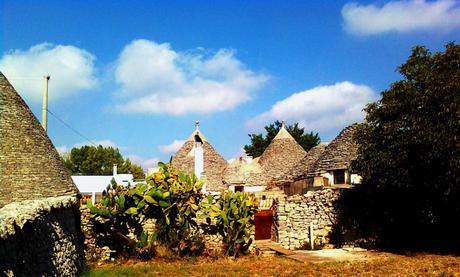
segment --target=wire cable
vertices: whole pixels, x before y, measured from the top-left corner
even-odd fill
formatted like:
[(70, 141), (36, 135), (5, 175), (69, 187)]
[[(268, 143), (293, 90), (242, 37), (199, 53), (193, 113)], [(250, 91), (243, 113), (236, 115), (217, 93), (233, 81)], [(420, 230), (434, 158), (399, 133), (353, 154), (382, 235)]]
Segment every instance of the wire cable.
[(85, 136), (74, 128), (67, 123), (56, 115), (49, 110), (47, 110), (47, 112), (59, 121), (65, 126), (84, 139), (96, 147), (98, 147), (98, 145), (97, 145), (87, 137)]

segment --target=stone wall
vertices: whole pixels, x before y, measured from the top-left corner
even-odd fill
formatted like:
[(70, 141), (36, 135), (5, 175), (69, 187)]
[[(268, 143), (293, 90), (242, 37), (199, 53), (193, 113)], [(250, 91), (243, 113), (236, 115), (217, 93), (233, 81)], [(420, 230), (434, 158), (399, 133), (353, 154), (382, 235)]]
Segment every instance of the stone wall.
[(106, 261), (111, 259), (111, 254), (113, 251), (107, 246), (97, 246), (96, 235), (93, 229), (93, 224), (91, 220), (91, 215), (89, 210), (86, 205), (81, 205), (80, 208), (81, 224), (81, 228), (84, 238), (84, 243), (85, 247), (84, 249), (86, 260), (90, 262), (93, 261)]
[(47, 198), (39, 200), (28, 200), (9, 204), (0, 209), (0, 275), (13, 276), (77, 276), (81, 272), (84, 260), (83, 247), (83, 242), (80, 227), (78, 201), (76, 197), (63, 196)]
[(340, 190), (336, 189), (326, 189), (317, 191), (310, 191), (304, 195), (298, 195), (287, 197), (280, 197), (274, 201), (274, 220), (272, 232), (272, 240), (280, 243), (284, 248), (291, 249), (304, 248), (307, 244), (311, 246), (310, 237), (310, 225), (313, 225), (313, 241), (316, 246), (330, 247), (330, 240), (329, 236), (335, 220), (335, 211), (334, 202), (340, 194)]

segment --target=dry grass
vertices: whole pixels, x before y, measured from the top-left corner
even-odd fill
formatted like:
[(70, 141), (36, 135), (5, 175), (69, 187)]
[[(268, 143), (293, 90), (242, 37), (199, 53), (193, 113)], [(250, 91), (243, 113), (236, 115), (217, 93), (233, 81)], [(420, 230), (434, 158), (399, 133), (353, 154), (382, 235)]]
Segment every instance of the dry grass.
[(141, 262), (132, 260), (119, 264), (107, 264), (86, 272), (84, 276), (206, 276), (460, 276), (460, 257), (455, 256), (419, 254), (410, 256), (405, 256), (389, 254), (377, 255), (373, 258), (364, 261), (346, 262), (329, 262), (317, 264), (299, 262), (283, 257), (267, 257), (251, 256), (238, 259), (222, 258), (215, 259), (209, 258), (186, 259), (170, 261), (164, 260), (154, 260), (147, 262)]

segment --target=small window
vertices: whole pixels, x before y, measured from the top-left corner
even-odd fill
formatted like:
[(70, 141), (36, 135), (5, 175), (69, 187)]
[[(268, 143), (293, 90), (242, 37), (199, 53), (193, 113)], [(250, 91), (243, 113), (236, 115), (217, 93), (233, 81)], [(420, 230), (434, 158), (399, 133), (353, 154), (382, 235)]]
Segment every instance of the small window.
[(244, 186), (235, 186), (235, 192), (239, 192), (237, 191), (242, 192), (244, 191)]
[(345, 184), (345, 170), (335, 170), (333, 174), (334, 176), (334, 184)]

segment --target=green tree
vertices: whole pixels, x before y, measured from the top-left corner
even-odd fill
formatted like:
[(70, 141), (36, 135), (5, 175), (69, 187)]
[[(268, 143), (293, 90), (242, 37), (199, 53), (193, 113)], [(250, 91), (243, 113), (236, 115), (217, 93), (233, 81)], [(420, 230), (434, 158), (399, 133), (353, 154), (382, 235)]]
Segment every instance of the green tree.
[(117, 171), (120, 173), (132, 173), (135, 179), (141, 179), (145, 178), (144, 172), (140, 166), (132, 163), (129, 159), (124, 159), (117, 148), (98, 146), (90, 146), (86, 145), (79, 148), (75, 147), (68, 153), (63, 156), (66, 167), (71, 171), (72, 174), (79, 175), (112, 175), (114, 163), (118, 165)]
[(133, 178), (136, 179), (143, 179), (145, 178), (145, 174), (141, 166), (136, 164), (132, 163), (129, 158), (126, 158), (120, 168), (120, 173), (129, 173), (133, 174)]
[[(281, 128), (283, 122), (277, 121), (273, 122), (275, 123), (265, 126), (266, 134), (249, 134), (251, 142), (249, 145), (245, 145), (244, 149), (247, 155), (254, 157), (259, 157), (269, 145), (273, 139), (277, 134)], [(286, 126), (287, 131), (291, 134), (296, 141), (307, 151), (320, 143), (320, 138), (318, 134), (313, 132), (307, 133), (304, 128), (300, 128), (298, 123), (294, 123), (296, 124)]]
[(433, 54), (426, 47), (418, 46), (412, 49), (412, 54), (398, 70), (404, 78), (392, 84), (389, 89), (382, 93), (382, 99), (367, 106), (366, 122), (358, 128), (355, 138), (359, 146), (357, 159), (353, 165), (355, 171), (363, 177), (363, 184), (343, 198), (345, 210), (342, 219), (348, 218), (348, 222), (356, 230), (360, 230), (364, 236), (375, 239), (381, 245), (386, 247), (435, 249), (440, 250), (449, 248), (460, 249), (460, 228), (454, 222), (460, 218), (460, 46), (452, 43), (447, 45), (445, 51)]

